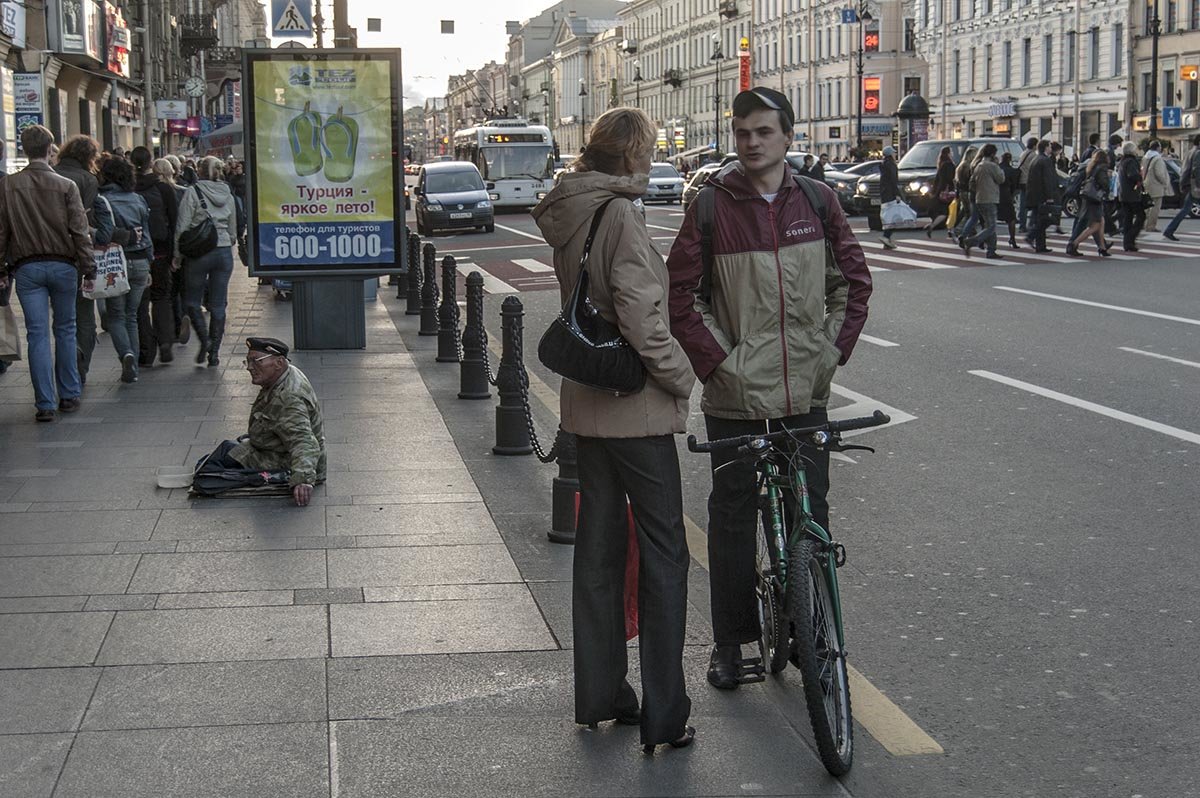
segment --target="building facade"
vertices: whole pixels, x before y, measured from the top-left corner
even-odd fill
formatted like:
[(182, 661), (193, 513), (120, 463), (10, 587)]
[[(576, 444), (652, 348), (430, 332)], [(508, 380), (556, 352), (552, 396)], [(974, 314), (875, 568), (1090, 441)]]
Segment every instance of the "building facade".
[[(1128, 92), (1134, 140), (1140, 140), (1150, 136), (1150, 117), (1152, 105), (1158, 108), (1158, 138), (1184, 156), (1192, 149), (1190, 141), (1200, 130), (1200, 44), (1200, 4), (1193, 3), (1185, 4), (1161, 0), (1157, 5), (1160, 29), (1157, 65), (1153, 58), (1152, 22), (1155, 4), (1136, 5), (1130, 23), (1134, 35), (1132, 76)], [(1163, 108), (1180, 108), (1179, 114), (1163, 113)]]

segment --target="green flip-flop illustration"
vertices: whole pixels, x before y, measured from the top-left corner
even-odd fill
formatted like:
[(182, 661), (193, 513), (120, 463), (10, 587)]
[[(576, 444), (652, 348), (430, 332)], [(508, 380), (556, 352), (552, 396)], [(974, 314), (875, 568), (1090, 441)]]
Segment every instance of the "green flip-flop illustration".
[(310, 110), (310, 103), (306, 102), (302, 113), (291, 120), (288, 127), (288, 135), (295, 171), (298, 176), (309, 176), (321, 170), (323, 163), (320, 140), (322, 131), (320, 114)]
[(358, 124), (354, 119), (343, 115), (343, 107), (339, 105), (337, 113), (326, 121), (323, 128), (324, 175), (328, 181), (337, 183), (346, 182), (353, 178), (358, 142)]

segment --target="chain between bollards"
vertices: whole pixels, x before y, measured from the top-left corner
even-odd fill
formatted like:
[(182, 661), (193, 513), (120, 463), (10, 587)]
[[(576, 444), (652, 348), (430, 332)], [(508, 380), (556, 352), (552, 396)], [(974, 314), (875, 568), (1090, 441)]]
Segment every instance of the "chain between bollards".
[(459, 363), (461, 359), (459, 332), (459, 309), (457, 303), (457, 268), (455, 258), (448, 254), (442, 260), (442, 297), (438, 312), (438, 353), (435, 362)]
[(481, 272), (473, 271), (465, 280), (466, 303), (466, 323), (462, 338), (462, 356), (460, 372), (460, 391), (458, 395), (459, 399), (490, 399), (488, 367), (487, 369), (487, 335), (483, 320), (484, 307), (483, 278)]
[(420, 323), (419, 336), (433, 336), (438, 334), (438, 293), (436, 267), (436, 249), (432, 243), (425, 243), (423, 250), (423, 273), (421, 291)]
[(407, 277), (403, 287), (406, 294), (401, 294), (399, 288), (397, 298), (406, 298), (406, 315), (420, 315), (421, 297), (421, 244), (419, 236), (414, 232), (410, 236), (408, 242), (408, 264)]

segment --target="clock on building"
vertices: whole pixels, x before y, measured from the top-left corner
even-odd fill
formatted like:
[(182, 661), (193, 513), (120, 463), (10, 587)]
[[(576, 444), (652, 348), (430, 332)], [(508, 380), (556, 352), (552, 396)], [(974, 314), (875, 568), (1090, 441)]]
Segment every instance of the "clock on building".
[(198, 76), (192, 76), (187, 79), (184, 85), (185, 90), (189, 96), (196, 97), (200, 97), (205, 93), (206, 85), (206, 81), (202, 78)]

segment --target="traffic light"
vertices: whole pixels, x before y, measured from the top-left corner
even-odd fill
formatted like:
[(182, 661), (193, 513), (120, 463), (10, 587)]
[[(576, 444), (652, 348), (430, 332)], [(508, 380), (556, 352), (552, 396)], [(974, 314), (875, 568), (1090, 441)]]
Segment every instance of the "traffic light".
[(881, 78), (877, 77), (864, 77), (862, 88), (862, 109), (864, 113), (873, 114), (878, 114), (880, 110), (880, 102)]

